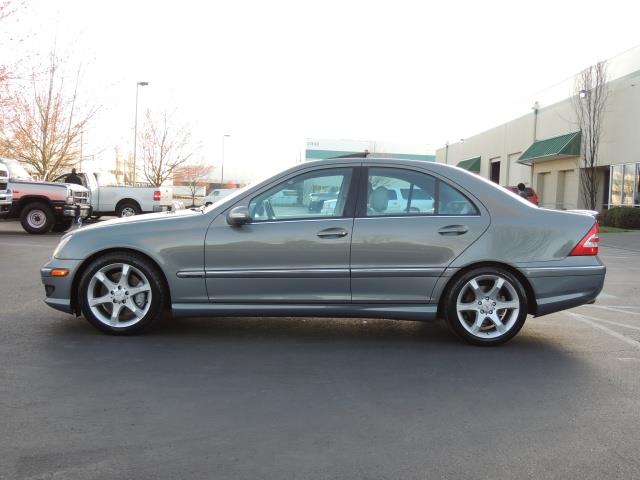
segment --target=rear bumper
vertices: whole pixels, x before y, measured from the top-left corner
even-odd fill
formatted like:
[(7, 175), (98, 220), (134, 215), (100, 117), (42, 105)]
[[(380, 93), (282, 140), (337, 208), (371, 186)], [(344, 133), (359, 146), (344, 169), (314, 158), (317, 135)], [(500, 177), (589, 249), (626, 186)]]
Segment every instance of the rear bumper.
[(172, 203), (167, 204), (155, 205), (153, 207), (153, 212), (174, 211), (184, 209), (185, 207), (183, 202), (175, 200), (174, 200), (170, 202)]
[(597, 265), (573, 267), (545, 267), (524, 269), (523, 273), (527, 276), (534, 292), (537, 306), (535, 312), (535, 316), (541, 316), (593, 302), (602, 290), (606, 273), (606, 267), (598, 260)]

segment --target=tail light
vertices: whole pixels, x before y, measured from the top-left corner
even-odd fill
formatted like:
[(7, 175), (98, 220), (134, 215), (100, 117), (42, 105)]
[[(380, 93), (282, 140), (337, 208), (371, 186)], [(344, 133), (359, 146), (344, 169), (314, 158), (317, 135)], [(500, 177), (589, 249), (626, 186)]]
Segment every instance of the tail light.
[(600, 223), (596, 222), (589, 231), (571, 251), (570, 256), (590, 256), (598, 254), (599, 234), (599, 224)]
[(160, 201), (161, 199), (161, 191), (157, 190), (153, 192), (153, 200), (156, 201)]

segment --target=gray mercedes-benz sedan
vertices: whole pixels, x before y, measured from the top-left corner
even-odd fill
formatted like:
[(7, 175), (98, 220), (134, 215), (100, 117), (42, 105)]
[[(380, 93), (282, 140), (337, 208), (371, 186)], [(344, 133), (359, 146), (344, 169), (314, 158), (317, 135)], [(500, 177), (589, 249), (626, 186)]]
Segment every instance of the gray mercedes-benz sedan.
[[(442, 164), (394, 159), (349, 159), (324, 160), (298, 165), (261, 182), (246, 187), (207, 207), (112, 220), (75, 230), (63, 236), (50, 261), (41, 271), (48, 306), (84, 317), (99, 330), (112, 334), (134, 334), (153, 324), (169, 308), (174, 316), (312, 316), (371, 317), (420, 320), (445, 318), (458, 336), (475, 345), (495, 345), (513, 338), (522, 327), (528, 314), (540, 316), (594, 301), (604, 285), (605, 267), (598, 257), (598, 225), (592, 216), (542, 209), (479, 176)], [(323, 197), (323, 205), (308, 206)]]

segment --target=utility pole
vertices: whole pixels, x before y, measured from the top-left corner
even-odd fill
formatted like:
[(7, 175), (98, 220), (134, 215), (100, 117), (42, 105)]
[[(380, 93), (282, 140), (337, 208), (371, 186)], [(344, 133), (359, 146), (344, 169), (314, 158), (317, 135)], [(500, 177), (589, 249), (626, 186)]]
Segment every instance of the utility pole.
[(137, 82), (136, 87), (135, 113), (134, 132), (134, 137), (133, 160), (133, 171), (132, 175), (133, 181), (133, 186), (135, 186), (136, 178), (136, 166), (137, 144), (137, 132), (138, 110), (138, 95), (140, 86), (148, 86), (150, 83), (143, 81)]

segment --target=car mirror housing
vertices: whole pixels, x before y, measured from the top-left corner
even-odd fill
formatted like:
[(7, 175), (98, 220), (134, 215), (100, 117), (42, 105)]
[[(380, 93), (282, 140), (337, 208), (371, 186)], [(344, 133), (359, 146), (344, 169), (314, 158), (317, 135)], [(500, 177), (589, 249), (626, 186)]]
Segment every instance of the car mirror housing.
[(246, 224), (251, 223), (253, 219), (252, 219), (250, 215), (247, 207), (243, 206), (239, 206), (230, 210), (227, 214), (227, 223), (232, 226), (240, 226)]

